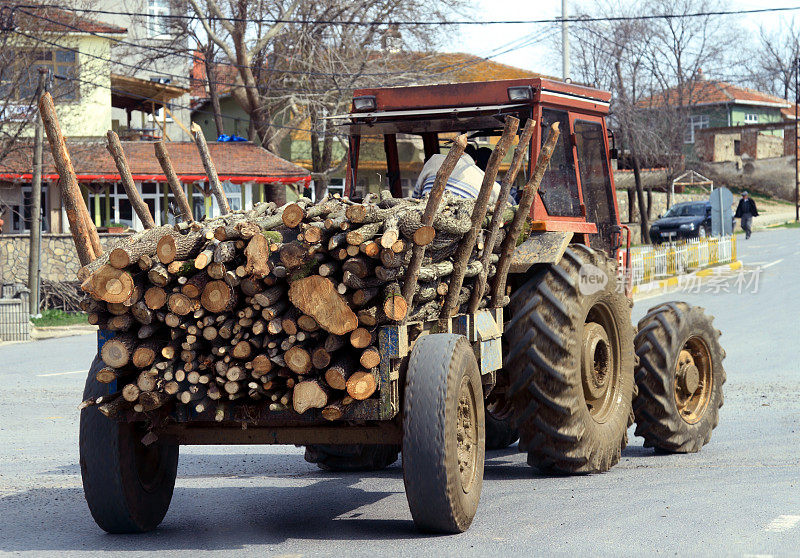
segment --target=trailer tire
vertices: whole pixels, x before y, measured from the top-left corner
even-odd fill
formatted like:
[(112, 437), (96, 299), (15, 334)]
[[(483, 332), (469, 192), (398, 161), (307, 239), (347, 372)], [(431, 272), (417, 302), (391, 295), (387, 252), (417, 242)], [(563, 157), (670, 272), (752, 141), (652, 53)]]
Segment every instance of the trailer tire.
[[(509, 308), (511, 316), (505, 331), (509, 350), (506, 360), (510, 381), (509, 396), (514, 404), (515, 421), (520, 432), (520, 450), (528, 452), (528, 464), (547, 472), (568, 473), (589, 473), (606, 471), (619, 462), (629, 423), (634, 386), (633, 330), (630, 317), (631, 302), (616, 287), (616, 267), (604, 254), (582, 245), (570, 245), (559, 262), (542, 269), (513, 294)], [(599, 275), (594, 282), (587, 280), (586, 273)], [(598, 281), (601, 273), (606, 275), (604, 281)]]
[[(153, 530), (161, 523), (168, 509), (173, 492), (177, 471), (179, 449), (178, 445), (164, 445), (156, 443), (146, 448), (140, 441), (145, 432), (136, 423), (119, 423), (103, 415), (94, 406), (81, 410), (79, 440), (81, 473), (85, 497), (94, 520), (102, 529), (110, 533), (140, 533)], [(84, 388), (84, 400), (109, 393), (109, 385), (98, 382), (94, 376), (105, 365), (98, 355), (93, 362)]]
[(372, 445), (361, 444), (341, 445), (324, 445), (318, 444), (306, 446), (305, 451), (305, 460), (310, 463), (315, 463), (321, 470), (341, 472), (366, 471), (375, 471), (385, 469), (397, 461), (401, 446), (388, 444)]
[(461, 533), (470, 526), (478, 507), (482, 485), (485, 453), (485, 427), (481, 377), (473, 351), (465, 337), (451, 334), (430, 334), (417, 339), (409, 359), (403, 405), (403, 467), (405, 491), (415, 526), (422, 531), (441, 533)]
[(486, 398), (485, 405), (486, 443), (486, 450), (499, 450), (507, 448), (516, 442), (519, 438), (519, 433), (514, 424), (511, 403), (506, 399), (505, 394), (495, 394), (496, 389)]
[(722, 363), (725, 353), (719, 342), (720, 331), (713, 327), (713, 317), (706, 315), (702, 308), (694, 307), (682, 302), (668, 302), (652, 308), (639, 322), (635, 345), (639, 362), (635, 374), (638, 393), (632, 402), (636, 423), (635, 434), (644, 438), (644, 446), (675, 453), (692, 453), (698, 451), (709, 442), (713, 431), (719, 421), (719, 410), (724, 400), (722, 387), (727, 377)]

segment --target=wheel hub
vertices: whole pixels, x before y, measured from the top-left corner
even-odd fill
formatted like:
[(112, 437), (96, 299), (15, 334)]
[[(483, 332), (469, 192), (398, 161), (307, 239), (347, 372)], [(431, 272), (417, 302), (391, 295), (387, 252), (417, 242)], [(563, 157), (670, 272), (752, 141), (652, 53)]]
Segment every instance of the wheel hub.
[(693, 337), (686, 342), (678, 357), (676, 365), (675, 400), (680, 414), (684, 421), (691, 424), (698, 422), (704, 413), (711, 394), (712, 380), (712, 374), (710, 354), (706, 345), (699, 337)]
[(608, 336), (604, 328), (600, 324), (591, 322), (585, 325), (584, 330), (582, 360), (582, 379), (584, 391), (590, 399), (598, 399), (602, 397), (607, 388), (612, 371)]
[(457, 441), (459, 468), (462, 489), (466, 494), (470, 491), (475, 478), (478, 448), (477, 417), (476, 403), (473, 390), (470, 381), (465, 377), (462, 382), (459, 397), (459, 402), (457, 418)]

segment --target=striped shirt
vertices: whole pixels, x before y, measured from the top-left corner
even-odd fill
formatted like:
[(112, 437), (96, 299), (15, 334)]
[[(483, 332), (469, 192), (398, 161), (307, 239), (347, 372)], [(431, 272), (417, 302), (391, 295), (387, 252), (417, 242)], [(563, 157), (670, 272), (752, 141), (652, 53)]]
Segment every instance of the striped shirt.
[[(484, 172), (477, 166), (469, 155), (464, 154), (457, 162), (455, 168), (448, 179), (445, 189), (452, 194), (460, 197), (473, 199), (477, 198), (484, 178)], [(412, 197), (417, 198), (422, 198), (432, 189), (436, 175), (444, 161), (446, 155), (434, 154), (425, 164), (417, 180)], [(494, 205), (498, 196), (500, 186), (496, 181), (489, 202)]]

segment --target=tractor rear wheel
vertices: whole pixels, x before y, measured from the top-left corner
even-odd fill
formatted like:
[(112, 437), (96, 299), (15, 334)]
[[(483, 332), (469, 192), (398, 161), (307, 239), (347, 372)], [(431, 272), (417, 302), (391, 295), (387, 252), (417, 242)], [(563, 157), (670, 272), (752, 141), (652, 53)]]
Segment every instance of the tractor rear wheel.
[[(81, 410), (79, 440), (81, 472), (85, 497), (94, 520), (104, 530), (110, 533), (139, 533), (153, 530), (160, 524), (169, 508), (177, 473), (179, 446), (156, 443), (146, 446), (140, 442), (146, 432), (139, 424), (118, 422), (103, 415), (94, 406)], [(95, 376), (104, 365), (98, 355), (91, 368), (84, 388), (84, 400), (109, 394), (109, 385), (98, 382)]]
[(485, 452), (484, 402), (480, 372), (471, 346), (465, 337), (452, 334), (429, 334), (417, 339), (409, 359), (403, 404), (403, 475), (406, 494), (413, 520), (419, 530), (438, 533), (461, 533), (469, 527), (477, 510), (482, 486)]
[(310, 445), (305, 448), (305, 460), (310, 463), (314, 463), (321, 469), (329, 471), (345, 472), (360, 471), (373, 471), (385, 469), (397, 461), (401, 446), (395, 445), (373, 445), (354, 444), (350, 445)]
[(635, 341), (636, 353), (639, 359), (635, 374), (638, 393), (632, 402), (636, 423), (635, 435), (644, 437), (644, 445), (669, 452), (684, 453), (697, 452), (708, 442), (719, 420), (719, 409), (723, 403), (722, 387), (727, 377), (722, 364), (725, 354), (719, 342), (720, 332), (712, 326), (712, 317), (706, 315), (702, 308), (694, 307), (682, 302), (670, 302), (651, 308), (646, 316), (640, 320)]
[(509, 394), (514, 405), (515, 418), (520, 434), (520, 450), (528, 452), (528, 463), (543, 470), (567, 473), (605, 472), (619, 461), (627, 430), (634, 387), (633, 374), (633, 331), (630, 320), (630, 301), (616, 289), (616, 268), (606, 256), (583, 245), (572, 245), (566, 251), (560, 262), (543, 269), (513, 294), (509, 309), (512, 316), (505, 330), (509, 351), (506, 360), (511, 382)]

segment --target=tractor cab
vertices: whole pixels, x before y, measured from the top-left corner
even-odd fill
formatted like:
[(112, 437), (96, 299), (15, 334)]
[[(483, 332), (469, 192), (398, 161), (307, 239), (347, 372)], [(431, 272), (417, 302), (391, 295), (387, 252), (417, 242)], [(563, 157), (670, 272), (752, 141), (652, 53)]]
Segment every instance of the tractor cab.
[[(572, 232), (572, 242), (585, 244), (615, 257), (620, 246), (621, 230), (609, 154), (609, 138), (606, 122), (611, 95), (606, 91), (540, 78), (467, 83), (364, 89), (355, 90), (351, 114), (347, 115), (350, 139), (344, 193), (356, 199), (388, 187), (395, 197), (410, 197), (422, 165), (433, 155), (447, 149), (449, 139), (466, 132), (471, 142), (491, 149), (502, 133), (505, 117), (510, 114), (520, 119), (520, 131), (529, 118), (537, 122), (525, 166), (518, 179), (518, 186), (526, 183), (546, 136), (545, 130), (554, 122), (559, 122), (561, 134), (531, 210), (531, 230)], [(501, 167), (501, 172), (508, 168), (513, 148)]]

